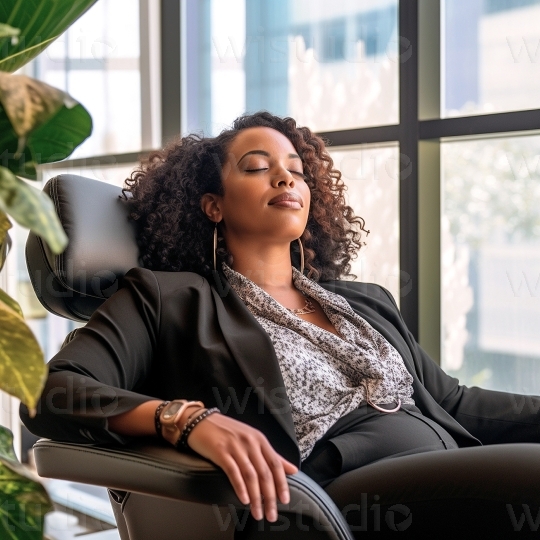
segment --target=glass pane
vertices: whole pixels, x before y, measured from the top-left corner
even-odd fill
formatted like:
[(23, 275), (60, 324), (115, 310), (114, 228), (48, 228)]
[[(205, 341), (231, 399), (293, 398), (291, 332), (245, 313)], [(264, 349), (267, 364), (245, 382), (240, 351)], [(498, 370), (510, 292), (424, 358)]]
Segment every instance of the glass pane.
[(444, 60), (443, 79), (444, 96), (442, 106), (443, 117), (536, 108), (540, 107), (540, 94), (538, 90), (540, 83), (540, 37), (538, 33), (538, 25), (540, 21), (540, 0), (445, 0), (444, 5), (444, 29), (443, 56)]
[(25, 69), (27, 74), (68, 92), (88, 110), (92, 117), (94, 127), (92, 135), (72, 154), (71, 158), (137, 151), (141, 149), (141, 107), (139, 57), (139, 0), (102, 0), (97, 3)]
[(348, 149), (331, 149), (331, 155), (334, 162), (334, 167), (342, 172), (342, 178), (347, 187), (347, 202), (354, 210), (356, 215), (361, 216), (365, 221), (365, 228), (371, 232), (362, 239), (367, 243), (359, 251), (358, 258), (351, 263), (353, 273), (358, 281), (381, 284), (391, 292), (399, 306), (400, 296), (400, 288), (406, 285), (406, 276), (400, 276), (399, 265), (399, 154), (397, 145), (390, 146), (365, 146)]
[(201, 130), (208, 134), (216, 134), (244, 111), (253, 112), (264, 109), (278, 115), (294, 117), (299, 123), (318, 131), (398, 123), (398, 71), (397, 0), (360, 0), (329, 3), (325, 0), (188, 0), (184, 3), (186, 67), (183, 83), (186, 102), (184, 109), (184, 133)]
[(540, 379), (540, 136), (531, 136), (474, 141), (445, 143), (442, 148), (443, 189), (444, 197), (442, 224), (442, 282), (443, 368), (466, 384), (521, 393), (537, 393)]

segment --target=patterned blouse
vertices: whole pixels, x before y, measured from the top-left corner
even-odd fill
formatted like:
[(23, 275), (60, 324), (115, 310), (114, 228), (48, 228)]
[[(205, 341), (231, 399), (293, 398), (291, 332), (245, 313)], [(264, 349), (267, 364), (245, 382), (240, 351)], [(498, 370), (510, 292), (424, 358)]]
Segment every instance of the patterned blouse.
[(316, 443), (338, 419), (355, 409), (365, 400), (378, 405), (388, 404), (395, 406), (399, 398), (403, 404), (414, 404), (412, 384), (413, 380), (397, 350), (365, 320), (354, 312), (346, 300), (341, 296), (326, 290), (293, 268), (293, 282), (295, 287), (305, 295), (316, 300), (320, 305), (340, 336), (334, 334), (295, 315), (253, 282), (224, 264), (223, 270), (231, 286), (270, 337), (276, 353), (292, 410), (292, 415), (302, 460), (308, 457)]

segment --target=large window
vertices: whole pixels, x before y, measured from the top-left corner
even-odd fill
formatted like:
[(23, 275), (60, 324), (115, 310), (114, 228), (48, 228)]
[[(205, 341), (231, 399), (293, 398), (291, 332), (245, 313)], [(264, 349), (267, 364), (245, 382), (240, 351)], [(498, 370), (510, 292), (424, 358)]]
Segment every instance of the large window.
[(540, 237), (540, 136), (530, 136), (443, 143), (442, 152), (443, 186), (442, 241), (442, 284), (443, 366), (447, 371), (471, 383), (495, 389), (529, 393), (536, 393), (540, 384)]
[[(161, 10), (161, 141), (165, 141), (179, 131), (216, 134), (241, 113), (265, 109), (280, 115), (290, 115), (327, 138), (336, 167), (342, 171), (349, 202), (371, 231), (351, 270), (359, 280), (377, 282), (392, 291), (413, 334), (435, 359), (467, 383), (522, 391), (523, 381), (540, 377), (536, 340), (528, 337), (535, 325), (535, 270), (538, 234), (536, 221), (538, 137), (522, 135), (540, 128), (540, 110), (526, 110), (539, 107), (536, 29), (540, 0), (360, 0), (329, 3), (322, 0), (187, 0), (183, 2), (102, 0), (34, 65), (36, 75), (73, 93), (92, 113), (97, 130), (70, 162), (44, 171), (44, 178), (66, 169), (120, 184), (146, 146), (157, 146), (155, 132), (155, 95), (148, 91), (148, 81), (156, 82), (155, 69), (160, 60), (149, 57), (151, 27)], [(512, 297), (494, 294), (504, 286), (517, 291)], [(109, 153), (107, 161), (91, 159)]]
[(91, 137), (76, 149), (72, 157), (77, 157), (137, 151), (141, 149), (141, 93), (139, 21), (139, 0), (100, 0), (29, 66), (31, 75), (49, 84), (66, 91), (87, 108), (92, 116), (94, 128)]
[(538, 29), (540, 18), (540, 0), (446, 0), (443, 16), (445, 37), (444, 42), (444, 91), (443, 110), (445, 116), (452, 116), (536, 108), (540, 106), (540, 72), (538, 68), (540, 61), (540, 43)]
[(365, 228), (371, 232), (362, 238), (365, 243), (360, 250), (356, 259), (351, 262), (351, 273), (356, 276), (356, 280), (380, 284), (390, 290), (399, 305), (402, 287), (406, 284), (399, 270), (399, 171), (398, 162), (399, 158), (397, 144), (383, 146), (375, 145), (364, 145), (360, 147), (332, 148), (330, 152), (336, 168), (341, 171), (343, 180), (347, 187), (347, 202), (365, 221)]
[(216, 133), (242, 112), (266, 109), (276, 114), (293, 116), (299, 123), (317, 131), (353, 128), (398, 122), (398, 65), (397, 0), (357, 0), (353, 2), (329, 2), (325, 0), (227, 0), (186, 0), (183, 15), (187, 21), (184, 43), (186, 63), (184, 125), (185, 132), (201, 130), (208, 134)]

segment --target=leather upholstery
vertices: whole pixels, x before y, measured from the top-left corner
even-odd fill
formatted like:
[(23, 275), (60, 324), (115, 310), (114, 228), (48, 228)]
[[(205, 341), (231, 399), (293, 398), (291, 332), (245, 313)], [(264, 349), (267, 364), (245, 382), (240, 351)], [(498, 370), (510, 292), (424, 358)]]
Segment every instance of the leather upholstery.
[[(171, 499), (182, 499), (192, 511), (204, 515), (203, 505), (207, 507), (205, 519), (197, 522), (184, 523), (183, 527), (196, 531), (200, 535), (193, 538), (233, 538), (235, 517), (227, 519), (227, 513), (236, 512), (237, 521), (242, 521), (244, 506), (237, 498), (225, 474), (209, 462), (195, 455), (177, 452), (171, 447), (143, 442), (126, 447), (106, 448), (55, 442), (41, 438), (34, 447), (35, 458), (40, 476), (59, 478), (108, 487), (114, 490), (111, 495), (124, 511), (127, 506), (127, 491), (155, 496), (147, 499), (146, 504), (166, 504), (162, 501), (151, 503), (156, 496)], [(278, 511), (294, 513), (301, 509), (302, 516), (312, 518), (320, 524), (320, 528), (327, 531), (327, 538), (335, 540), (352, 538), (344, 519), (326, 492), (305, 474), (300, 472), (288, 478), (291, 500), (287, 505), (279, 504)], [(179, 502), (175, 512), (183, 510)], [(227, 521), (231, 526), (221, 530)], [(178, 514), (174, 519), (178, 527)], [(156, 514), (147, 512), (151, 516)]]
[(63, 253), (55, 256), (44, 241), (33, 233), (29, 235), (26, 250), (27, 264), (33, 286), (39, 299), (46, 309), (58, 315), (77, 321), (87, 321), (94, 310), (118, 289), (118, 280), (131, 268), (139, 265), (134, 223), (128, 220), (127, 208), (120, 198), (122, 188), (74, 175), (61, 175), (48, 181), (43, 189), (51, 198), (69, 240), (69, 244)]

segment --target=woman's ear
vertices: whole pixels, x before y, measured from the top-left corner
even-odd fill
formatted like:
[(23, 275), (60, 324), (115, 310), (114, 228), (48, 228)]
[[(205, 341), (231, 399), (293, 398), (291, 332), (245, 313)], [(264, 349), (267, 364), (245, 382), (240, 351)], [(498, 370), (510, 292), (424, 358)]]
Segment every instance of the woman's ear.
[(221, 211), (220, 202), (220, 196), (215, 194), (207, 193), (202, 196), (201, 201), (201, 209), (210, 220), (218, 224), (223, 219)]

